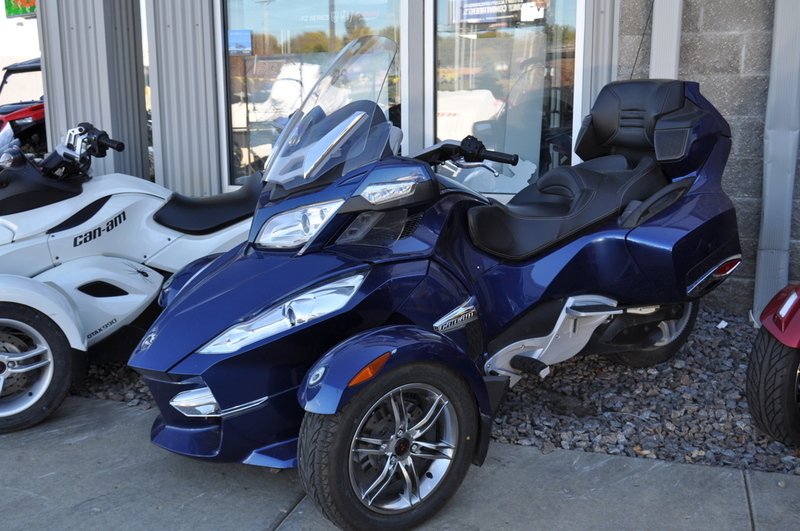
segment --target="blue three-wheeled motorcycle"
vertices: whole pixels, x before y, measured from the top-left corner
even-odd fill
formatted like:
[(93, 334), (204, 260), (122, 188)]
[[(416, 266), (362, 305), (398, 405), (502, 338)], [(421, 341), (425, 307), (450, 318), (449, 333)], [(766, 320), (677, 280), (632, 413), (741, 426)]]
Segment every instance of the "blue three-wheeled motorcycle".
[(472, 463), (481, 464), (488, 449), (493, 413), (507, 390), (527, 372), (546, 377), (552, 365), (582, 353), (602, 354), (630, 366), (648, 366), (671, 358), (691, 332), (700, 298), (726, 278), (741, 261), (735, 211), (719, 182), (731, 146), (729, 125), (690, 81), (644, 80), (612, 83), (602, 90), (576, 141), (576, 151), (585, 163), (551, 170), (502, 205), (432, 170), (448, 160), (463, 167), (516, 162), (516, 156), (489, 151), (475, 138), (440, 143), (414, 156), (397, 156), (401, 132), (387, 118), (382, 91), (397, 46), (387, 38), (367, 37), (352, 42), (336, 59), (283, 130), (264, 171), (265, 183), (247, 242), (221, 256), (202, 259), (176, 274), (162, 293), (163, 312), (132, 355), (129, 364), (142, 374), (161, 410), (152, 430), (152, 441), (169, 450), (196, 458), (274, 467), (298, 467), (305, 490), (328, 519), (345, 528), (393, 529), (415, 526), (441, 508), (454, 493)]

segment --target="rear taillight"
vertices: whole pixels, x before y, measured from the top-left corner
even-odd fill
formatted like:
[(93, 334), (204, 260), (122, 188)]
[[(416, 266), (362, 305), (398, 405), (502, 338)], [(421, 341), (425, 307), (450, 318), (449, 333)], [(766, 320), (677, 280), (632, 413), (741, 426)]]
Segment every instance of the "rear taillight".
[(688, 296), (697, 297), (706, 293), (715, 287), (726, 278), (731, 275), (736, 268), (741, 264), (741, 255), (736, 255), (730, 257), (707, 272), (696, 281), (688, 288), (687, 292)]

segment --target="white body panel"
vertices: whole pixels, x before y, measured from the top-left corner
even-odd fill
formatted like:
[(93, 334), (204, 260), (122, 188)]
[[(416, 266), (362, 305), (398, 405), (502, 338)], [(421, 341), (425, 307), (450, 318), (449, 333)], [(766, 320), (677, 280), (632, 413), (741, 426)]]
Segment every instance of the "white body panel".
[(72, 348), (80, 350), (86, 350), (86, 343), (83, 331), (84, 327), (75, 307), (60, 290), (29, 278), (13, 275), (0, 275), (0, 302), (8, 302), (20, 304), (34, 308), (46, 315), (58, 325), (66, 336)]
[(207, 255), (224, 252), (245, 241), (249, 232), (252, 219), (248, 218), (221, 231), (208, 235), (200, 236), (184, 234), (147, 259), (145, 264), (156, 269), (172, 272), (176, 272), (188, 263)]
[(32, 307), (51, 317), (66, 334), (73, 349), (84, 350), (138, 317), (156, 297), (164, 280), (164, 273), (171, 274), (194, 260), (206, 255), (226, 251), (245, 240), (249, 230), (250, 218), (208, 235), (187, 235), (159, 224), (152, 218), (173, 194), (166, 188), (122, 173), (96, 177), (84, 184), (82, 193), (75, 197), (35, 209), (0, 218), (0, 302), (13, 302)]
[(160, 199), (162, 203), (171, 196), (172, 192), (163, 187), (136, 177), (120, 174), (111, 174), (94, 178), (83, 185), (83, 191), (76, 197), (39, 208), (7, 216), (0, 218), (0, 224), (11, 230), (14, 234), (14, 241), (18, 241), (43, 234), (48, 230), (58, 225), (87, 206), (104, 197), (112, 195), (127, 193), (139, 194)]
[[(164, 279), (157, 271), (130, 260), (100, 256), (95, 256), (74, 260), (49, 270), (33, 279), (61, 291), (77, 310), (81, 318), (86, 345), (90, 346), (109, 335), (119, 327), (128, 324), (141, 314), (156, 297)], [(127, 293), (126, 295), (108, 295), (99, 290), (91, 290), (99, 283), (114, 286)]]

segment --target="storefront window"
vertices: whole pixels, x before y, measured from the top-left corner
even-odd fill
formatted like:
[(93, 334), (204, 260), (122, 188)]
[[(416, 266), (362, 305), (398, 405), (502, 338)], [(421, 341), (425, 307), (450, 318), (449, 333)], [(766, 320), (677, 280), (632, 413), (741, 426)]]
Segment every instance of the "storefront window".
[[(245, 177), (263, 168), (285, 120), (299, 106), (330, 60), (351, 40), (364, 35), (384, 35), (400, 43), (399, 8), (401, 0), (239, 0), (226, 0), (228, 67), (228, 82), (231, 132), (230, 137), (231, 184), (237, 184)], [(398, 73), (388, 79), (389, 105), (399, 104)]]
[(437, 108), (436, 135), (439, 140), (452, 139), (459, 140), (470, 133), (482, 140), (488, 148), (520, 155), (520, 162), (517, 167), (497, 166), (502, 175), (496, 178), (485, 170), (459, 170), (456, 177), (475, 189), (487, 193), (515, 193), (549, 169), (570, 163), (575, 49), (576, 0), (437, 0), (436, 24), (437, 28)]

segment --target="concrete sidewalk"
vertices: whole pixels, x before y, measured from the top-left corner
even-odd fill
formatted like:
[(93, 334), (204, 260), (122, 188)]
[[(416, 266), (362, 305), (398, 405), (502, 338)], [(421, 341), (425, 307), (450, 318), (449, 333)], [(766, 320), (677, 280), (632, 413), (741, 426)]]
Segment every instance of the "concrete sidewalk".
[[(319, 530), (333, 529), (304, 495), (295, 470), (273, 471), (250, 466), (203, 463), (167, 452), (149, 443), (149, 428), (158, 412), (129, 408), (117, 402), (72, 397), (44, 424), (23, 432), (0, 435), (0, 527), (3, 531), (50, 529), (148, 530), (153, 529)], [(493, 443), (483, 468), (472, 467), (462, 487), (445, 509), (421, 529), (531, 529), (710, 529), (743, 530), (796, 529), (800, 523), (800, 476), (794, 476), (562, 450), (545, 455), (535, 448)]]

